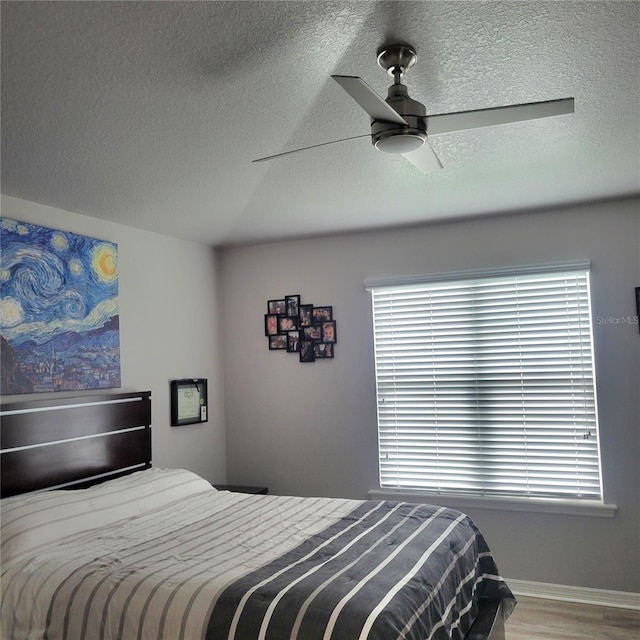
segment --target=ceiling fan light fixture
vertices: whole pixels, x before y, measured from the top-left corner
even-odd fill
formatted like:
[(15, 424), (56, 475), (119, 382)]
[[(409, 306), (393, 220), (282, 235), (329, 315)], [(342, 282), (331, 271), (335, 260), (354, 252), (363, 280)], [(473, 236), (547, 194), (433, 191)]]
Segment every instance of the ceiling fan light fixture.
[(419, 133), (399, 133), (385, 137), (374, 142), (377, 149), (386, 153), (397, 154), (402, 154), (414, 151), (422, 147), (426, 139), (426, 135)]

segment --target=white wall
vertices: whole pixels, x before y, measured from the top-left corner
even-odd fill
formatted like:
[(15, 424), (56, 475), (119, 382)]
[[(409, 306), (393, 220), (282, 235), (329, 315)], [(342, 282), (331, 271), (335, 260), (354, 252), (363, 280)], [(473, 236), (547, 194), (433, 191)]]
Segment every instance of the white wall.
[[(226, 477), (224, 415), (222, 387), (222, 368), (218, 321), (219, 295), (217, 256), (212, 248), (52, 208), (2, 195), (2, 216), (107, 240), (117, 243), (119, 254), (119, 294), (122, 391), (152, 390), (152, 440), (154, 466), (187, 468), (214, 482), (224, 482)], [(169, 379), (203, 377), (208, 379), (209, 422), (200, 424), (170, 428)], [(48, 394), (3, 396), (4, 401), (11, 399), (42, 398)]]
[[(367, 498), (367, 491), (378, 486), (375, 389), (370, 300), (362, 285), (365, 278), (590, 258), (592, 265), (592, 297), (605, 502), (619, 505), (613, 519), (566, 515), (466, 509), (485, 533), (505, 575), (518, 579), (633, 592), (640, 592), (640, 430), (639, 426), (640, 338), (637, 325), (621, 323), (635, 315), (634, 286), (640, 286), (640, 200), (635, 200), (405, 229), (231, 248), (221, 253), (223, 297), (228, 481), (267, 485), (273, 493)], [(268, 350), (262, 322), (268, 299), (299, 293), (307, 303), (333, 305), (339, 335), (335, 359), (301, 365), (293, 354)]]

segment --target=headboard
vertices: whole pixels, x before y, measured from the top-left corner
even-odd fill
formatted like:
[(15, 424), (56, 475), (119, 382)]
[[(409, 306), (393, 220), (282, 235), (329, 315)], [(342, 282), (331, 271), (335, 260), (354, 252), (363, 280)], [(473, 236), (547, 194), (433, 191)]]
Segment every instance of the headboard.
[(57, 488), (82, 488), (109, 478), (151, 467), (151, 391), (140, 392), (0, 403), (0, 460), (1, 496), (6, 497), (37, 490)]

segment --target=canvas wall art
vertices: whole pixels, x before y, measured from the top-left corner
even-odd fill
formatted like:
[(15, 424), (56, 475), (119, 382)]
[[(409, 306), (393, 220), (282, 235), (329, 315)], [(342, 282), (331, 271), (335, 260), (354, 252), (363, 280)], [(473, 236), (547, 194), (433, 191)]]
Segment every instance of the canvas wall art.
[(118, 252), (115, 243), (1, 217), (0, 244), (0, 326), (1, 394), (6, 394), (115, 388), (121, 387), (118, 288)]

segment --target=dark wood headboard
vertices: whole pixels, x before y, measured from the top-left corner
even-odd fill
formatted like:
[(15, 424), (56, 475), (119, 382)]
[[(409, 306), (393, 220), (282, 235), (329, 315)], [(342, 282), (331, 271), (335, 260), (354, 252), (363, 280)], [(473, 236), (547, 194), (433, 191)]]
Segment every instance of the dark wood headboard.
[(68, 398), (9, 402), (0, 404), (1, 454), (0, 472), (2, 497), (39, 490), (57, 488), (80, 488), (135, 471), (151, 467), (151, 391), (144, 392), (96, 395)]

